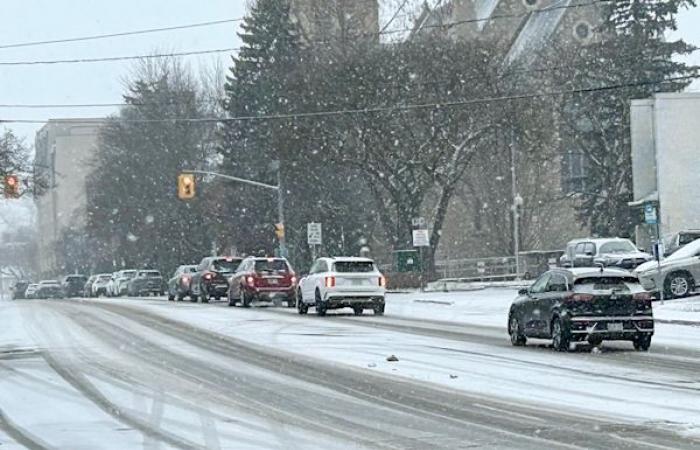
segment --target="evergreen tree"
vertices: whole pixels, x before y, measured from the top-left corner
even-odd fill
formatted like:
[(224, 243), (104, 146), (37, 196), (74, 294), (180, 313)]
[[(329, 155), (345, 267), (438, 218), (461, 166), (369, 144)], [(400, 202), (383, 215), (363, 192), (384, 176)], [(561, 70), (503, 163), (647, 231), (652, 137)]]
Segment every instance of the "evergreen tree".
[[(637, 213), (627, 206), (633, 195), (629, 112), (631, 99), (648, 98), (658, 92), (676, 92), (686, 87), (697, 74), (697, 68), (679, 61), (677, 57), (689, 54), (695, 48), (681, 40), (667, 40), (667, 33), (676, 29), (676, 16), (680, 8), (695, 6), (695, 0), (619, 0), (604, 4), (604, 21), (598, 31), (596, 41), (576, 54), (557, 52), (551, 65), (557, 67), (554, 84), (576, 90), (590, 88), (591, 92), (581, 92), (568, 97), (562, 108), (561, 120), (571, 149), (584, 155), (587, 169), (584, 191), (580, 193), (579, 218), (596, 235), (631, 235), (638, 220)], [(612, 85), (613, 89), (595, 89)]]

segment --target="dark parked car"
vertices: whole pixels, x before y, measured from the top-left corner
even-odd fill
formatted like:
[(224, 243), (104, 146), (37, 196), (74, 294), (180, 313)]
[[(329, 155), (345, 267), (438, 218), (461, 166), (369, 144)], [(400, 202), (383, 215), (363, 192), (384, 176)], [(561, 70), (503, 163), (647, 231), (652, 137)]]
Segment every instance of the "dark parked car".
[(569, 351), (571, 343), (585, 341), (598, 346), (603, 340), (618, 340), (631, 341), (636, 350), (645, 351), (649, 349), (654, 329), (654, 324), (650, 294), (643, 289), (637, 277), (629, 272), (617, 269), (572, 268), (551, 270), (539, 277), (530, 288), (521, 290), (511, 306), (508, 321), (508, 329), (512, 345), (523, 346), (529, 338), (552, 339), (553, 347), (561, 351)]
[(12, 299), (15, 300), (22, 299), (26, 299), (26, 290), (30, 283), (27, 281), (18, 281), (11, 287), (12, 295)]
[(35, 294), (35, 298), (40, 299), (62, 299), (64, 296), (63, 290), (60, 284), (57, 280), (44, 280), (39, 283)]
[(177, 301), (183, 301), (185, 297), (189, 296), (191, 301), (196, 302), (198, 298), (192, 294), (192, 274), (197, 271), (197, 265), (181, 265), (176, 270), (172, 278), (168, 282), (168, 300), (173, 301), (177, 299)]
[(83, 295), (85, 283), (87, 282), (87, 277), (83, 275), (75, 274), (65, 276), (62, 280), (61, 285), (64, 295), (69, 298), (74, 297), (79, 297)]
[(577, 239), (569, 242), (564, 255), (560, 259), (560, 265), (564, 267), (595, 267), (602, 265), (606, 267), (611, 267), (632, 270), (638, 266), (653, 259), (652, 255), (638, 249), (629, 239), (613, 238), (594, 238), (590, 239)]
[(240, 257), (232, 257), (228, 256), (224, 257), (204, 257), (197, 267), (197, 271), (192, 274), (192, 294), (200, 298), (203, 303), (207, 303), (212, 296), (218, 301), (227, 295), (229, 286), (229, 279), (237, 269), (242, 260)]
[(127, 291), (130, 296), (155, 295), (164, 295), (164, 283), (160, 272), (156, 270), (140, 270), (136, 276), (129, 281)]
[(239, 301), (243, 307), (249, 307), (253, 301), (269, 301), (276, 302), (286, 301), (289, 308), (296, 305), (296, 276), (287, 260), (283, 258), (270, 258), (250, 257), (243, 260), (230, 282), (230, 289), (228, 294), (229, 306), (235, 306)]

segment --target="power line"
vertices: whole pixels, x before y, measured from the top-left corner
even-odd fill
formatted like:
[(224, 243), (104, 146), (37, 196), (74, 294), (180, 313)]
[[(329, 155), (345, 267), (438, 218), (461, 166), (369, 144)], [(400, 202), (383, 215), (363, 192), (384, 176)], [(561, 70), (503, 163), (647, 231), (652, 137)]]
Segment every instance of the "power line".
[(0, 45), (0, 49), (6, 49), (15, 48), (36, 46), (85, 41), (96, 40), (119, 37), (155, 33), (178, 30), (213, 26), (241, 21), (245, 18), (234, 18), (232, 19), (226, 19), (165, 27), (145, 29), (104, 34), (65, 38), (50, 40), (24, 42)]
[[(25, 66), (59, 64), (72, 64), (85, 63), (108, 62), (131, 60), (186, 56), (230, 52), (238, 51), (241, 48), (224, 48), (220, 49), (213, 49), (146, 55), (134, 55), (110, 57), (85, 58), (50, 60), (26, 61), (0, 61), (0, 66)], [(613, 0), (593, 0), (589, 2), (570, 5), (562, 5), (530, 10), (523, 13), (519, 13), (496, 15), (489, 17), (462, 20), (458, 21), (424, 26), (420, 29), (431, 28), (449, 28), (460, 25), (495, 20), (519, 18), (525, 17), (533, 14), (549, 12), (555, 10), (581, 8), (603, 3), (608, 3)], [(401, 29), (387, 30), (370, 33), (360, 33), (357, 37), (366, 37), (379, 36), (387, 34), (394, 34), (409, 31), (414, 31), (413, 28), (405, 28)], [(324, 40), (326, 41), (312, 41), (309, 43), (324, 44), (332, 43), (332, 41)], [(226, 19), (229, 21), (245, 19)]]
[(62, 64), (88, 63), (103, 62), (109, 62), (131, 60), (151, 59), (169, 57), (174, 57), (198, 55), (231, 52), (239, 50), (239, 48), (224, 48), (220, 49), (213, 49), (192, 51), (165, 53), (145, 55), (123, 56), (73, 59), (52, 60), (36, 61), (4, 61), (0, 62), (0, 66), (16, 66), (39, 65)]
[[(518, 94), (456, 101), (436, 102), (419, 104), (399, 105), (383, 107), (374, 107), (339, 110), (254, 116), (246, 116), (215, 118), (179, 118), (157, 119), (131, 119), (113, 118), (116, 122), (129, 123), (218, 123), (250, 121), (281, 120), (326, 117), (400, 111), (410, 111), (430, 109), (450, 108), (480, 104), (558, 96), (602, 92), (620, 89), (653, 85), (679, 81), (686, 81), (700, 78), (700, 75), (689, 75), (656, 80), (652, 80), (595, 87), (535, 93)], [(43, 124), (49, 122), (48, 120), (14, 119), (0, 119), (0, 123), (14, 123)], [(105, 123), (104, 119), (86, 119), (81, 123), (91, 123), (100, 124)], [(60, 119), (55, 119), (50, 122), (60, 123), (67, 121)]]

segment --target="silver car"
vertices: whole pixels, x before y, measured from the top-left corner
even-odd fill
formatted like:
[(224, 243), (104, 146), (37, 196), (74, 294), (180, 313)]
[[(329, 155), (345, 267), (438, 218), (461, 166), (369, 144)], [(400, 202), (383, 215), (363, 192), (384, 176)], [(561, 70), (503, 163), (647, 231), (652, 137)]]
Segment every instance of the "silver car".
[(653, 261), (641, 265), (634, 270), (645, 289), (649, 291), (659, 291), (662, 286), (665, 298), (680, 298), (690, 295), (695, 289), (700, 278), (700, 240), (696, 240), (679, 249), (671, 255), (661, 261), (660, 265)]

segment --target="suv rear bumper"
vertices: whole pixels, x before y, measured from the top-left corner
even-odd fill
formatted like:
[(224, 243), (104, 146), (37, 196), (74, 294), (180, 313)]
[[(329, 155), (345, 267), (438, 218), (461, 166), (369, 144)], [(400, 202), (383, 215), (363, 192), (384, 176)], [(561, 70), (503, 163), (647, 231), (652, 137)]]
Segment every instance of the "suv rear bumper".
[(373, 308), (385, 305), (384, 293), (355, 293), (349, 292), (345, 293), (337, 292), (330, 292), (325, 294), (324, 302), (326, 306), (326, 309), (336, 309), (348, 307), (355, 308), (353, 307)]
[(286, 287), (262, 287), (250, 288), (252, 287), (245, 288), (246, 293), (252, 296), (255, 301), (263, 301), (284, 300), (290, 300), (295, 299), (295, 286), (288, 286)]
[(581, 316), (569, 318), (569, 331), (573, 340), (585, 340), (592, 336), (600, 339), (609, 340), (633, 340), (637, 335), (642, 334), (654, 335), (654, 320), (652, 315), (640, 315), (638, 316)]

